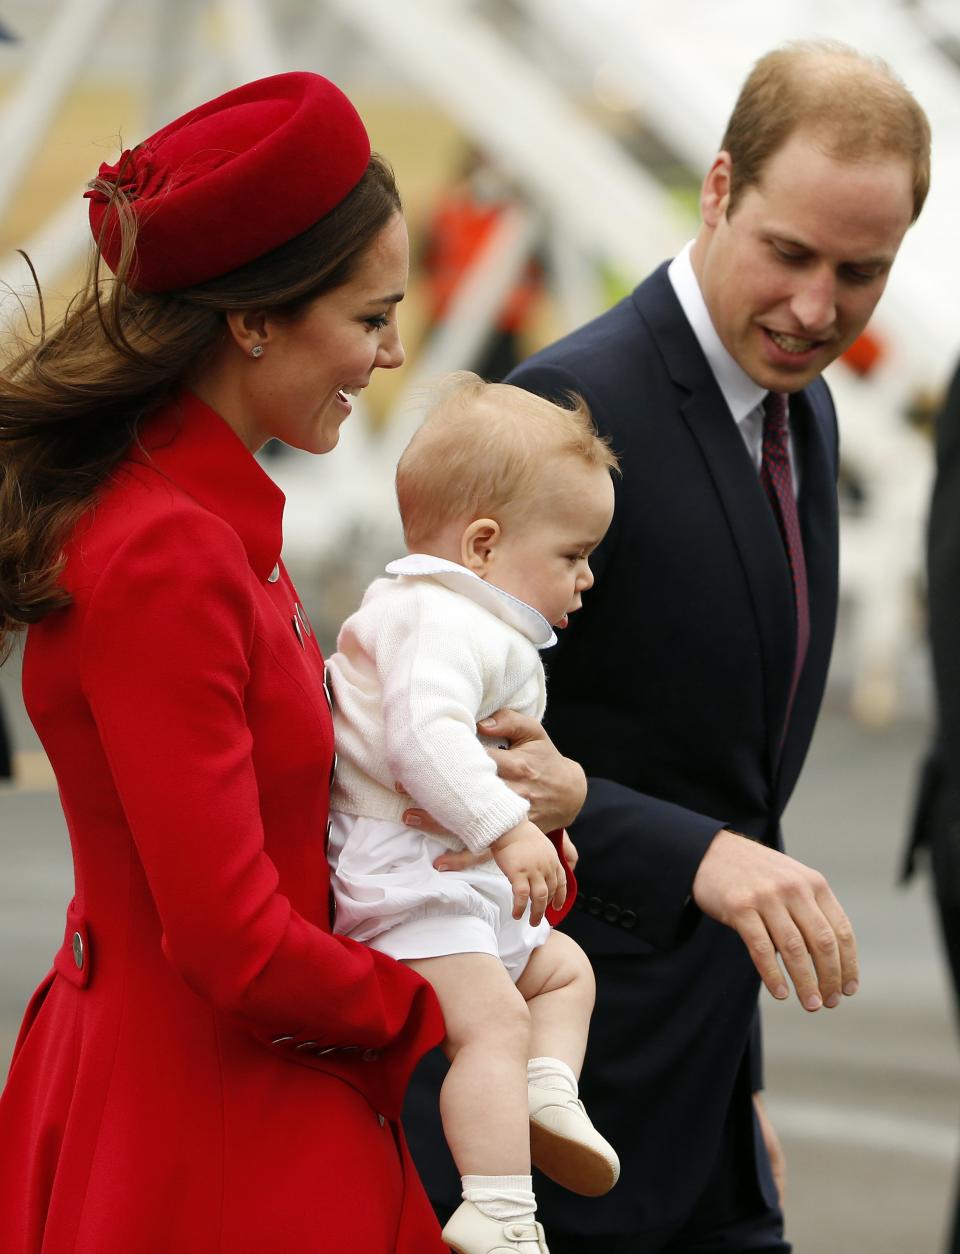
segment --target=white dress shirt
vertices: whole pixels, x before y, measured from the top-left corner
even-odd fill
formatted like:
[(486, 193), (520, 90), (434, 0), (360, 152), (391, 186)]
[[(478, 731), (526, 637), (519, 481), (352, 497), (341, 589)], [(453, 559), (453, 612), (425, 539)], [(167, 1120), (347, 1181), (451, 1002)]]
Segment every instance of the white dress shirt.
[[(763, 403), (769, 391), (753, 381), (725, 348), (712, 322), (691, 262), (692, 240), (671, 262), (668, 271), (670, 282), (742, 436), (758, 472), (761, 464), (764, 414)], [(789, 448), (794, 490), (798, 491), (798, 471), (793, 432), (788, 419)]]

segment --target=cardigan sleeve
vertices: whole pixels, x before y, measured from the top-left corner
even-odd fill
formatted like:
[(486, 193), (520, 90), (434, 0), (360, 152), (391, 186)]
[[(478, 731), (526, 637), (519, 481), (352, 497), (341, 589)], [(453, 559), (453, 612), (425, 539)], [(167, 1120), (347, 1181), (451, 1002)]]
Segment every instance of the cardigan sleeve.
[(402, 783), (412, 798), (475, 853), (488, 848), (497, 838), (526, 818), (530, 805), (497, 777), (496, 766), (477, 737), (476, 724), (491, 683), (486, 672), (498, 647), (496, 637), (482, 641), (474, 623), (435, 613), (415, 588), (398, 590), (387, 601), (376, 637), (376, 664), (383, 693), (383, 715), (387, 760), (395, 778)]
[(432, 991), (412, 972), (383, 955), (322, 930), (297, 913), (278, 888), (278, 872), (265, 851), (250, 733), (244, 707), (255, 621), (246, 554), (235, 532), (217, 517), (186, 509), (140, 525), (119, 545), (90, 596), (81, 649), (81, 680), (162, 924), (164, 954), (191, 987), (210, 1002), (241, 1019), (265, 1041), (285, 1033), (341, 1047), (393, 1049), (400, 1083), (419, 1055), (442, 1037), (442, 1022)]

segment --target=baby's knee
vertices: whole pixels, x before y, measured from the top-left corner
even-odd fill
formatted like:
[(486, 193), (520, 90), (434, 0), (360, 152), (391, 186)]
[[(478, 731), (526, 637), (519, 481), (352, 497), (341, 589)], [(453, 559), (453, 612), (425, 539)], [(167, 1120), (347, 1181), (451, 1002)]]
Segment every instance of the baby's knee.
[(545, 947), (553, 969), (549, 983), (551, 987), (566, 987), (574, 990), (592, 1005), (595, 998), (596, 988), (594, 971), (586, 953), (573, 939), (563, 933), (553, 931)]
[(454, 1023), (447, 1017), (447, 1051), (456, 1054), (464, 1047), (475, 1046), (494, 1048), (501, 1053), (509, 1052), (527, 1058), (532, 1029), (530, 1011), (525, 1001), (513, 984), (505, 982), (494, 996), (488, 992), (470, 1011), (457, 1017)]

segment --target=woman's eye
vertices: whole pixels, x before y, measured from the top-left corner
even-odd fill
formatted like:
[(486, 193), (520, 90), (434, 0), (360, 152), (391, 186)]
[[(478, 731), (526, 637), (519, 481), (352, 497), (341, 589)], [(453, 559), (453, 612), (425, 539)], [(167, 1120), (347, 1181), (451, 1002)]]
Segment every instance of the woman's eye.
[(365, 319), (366, 324), (370, 329), (377, 330), (382, 330), (388, 325), (389, 319), (386, 315), (378, 315)]

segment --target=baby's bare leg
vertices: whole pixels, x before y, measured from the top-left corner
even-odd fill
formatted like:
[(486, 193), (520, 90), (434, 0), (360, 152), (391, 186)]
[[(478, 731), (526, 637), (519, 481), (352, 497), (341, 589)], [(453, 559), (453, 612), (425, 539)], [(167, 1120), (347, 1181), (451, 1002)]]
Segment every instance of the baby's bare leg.
[(516, 987), (526, 1002), (531, 1019), (530, 1057), (544, 1056), (561, 1059), (579, 1076), (582, 1067), (595, 995), (595, 979), (588, 959), (579, 946), (564, 934), (553, 931), (545, 943), (533, 952)]
[(530, 1012), (499, 959), (480, 953), (468, 953), (408, 961), (407, 965), (429, 980), (437, 993), (448, 1032), (443, 1046), (451, 1064), (440, 1093), (440, 1107), (445, 1136), (460, 1175), (502, 1176), (531, 1174), (527, 1105), (527, 1060), (530, 1055)]

